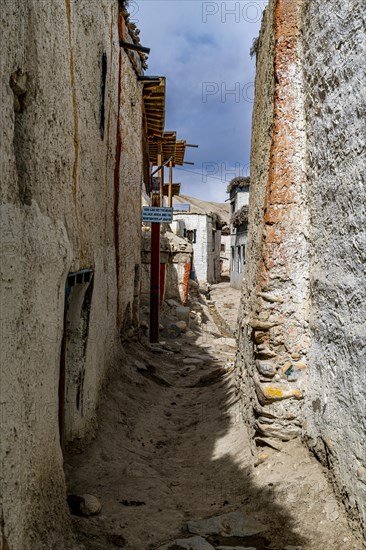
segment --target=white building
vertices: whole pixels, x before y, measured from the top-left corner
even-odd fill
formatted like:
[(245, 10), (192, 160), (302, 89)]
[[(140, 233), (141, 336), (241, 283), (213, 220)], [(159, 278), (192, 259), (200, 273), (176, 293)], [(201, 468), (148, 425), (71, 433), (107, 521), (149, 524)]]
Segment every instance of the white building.
[(230, 222), (231, 232), (231, 257), (230, 280), (231, 286), (240, 290), (244, 275), (245, 267), (245, 262), (248, 222), (248, 213), (250, 177), (239, 177), (233, 179), (228, 186), (227, 191), (230, 196), (231, 218)]
[(228, 278), (230, 277), (231, 255), (231, 231), (229, 225), (222, 226), (221, 237), (221, 249), (220, 253), (221, 275), (223, 277)]
[(206, 202), (192, 197), (184, 196), (176, 196), (173, 200), (173, 206), (174, 210), (172, 228), (177, 235), (187, 238), (192, 244), (193, 248), (193, 262), (191, 274), (191, 278), (196, 279), (200, 284), (209, 283), (218, 283), (221, 279), (221, 269), (220, 265), (221, 245), (221, 227), (227, 222), (229, 215), (229, 206), (223, 203)]

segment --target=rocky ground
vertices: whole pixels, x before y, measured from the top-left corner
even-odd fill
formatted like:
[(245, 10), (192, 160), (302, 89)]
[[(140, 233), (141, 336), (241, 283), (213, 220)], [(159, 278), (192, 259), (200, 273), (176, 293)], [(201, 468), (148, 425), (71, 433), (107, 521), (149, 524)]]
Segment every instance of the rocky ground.
[[(147, 335), (125, 347), (123, 362), (113, 372), (100, 407), (98, 435), (83, 453), (68, 456), (65, 465), (74, 524), (80, 546), (86, 550), (111, 550), (117, 548), (132, 550), (239, 550), (248, 549), (356, 550), (364, 548), (348, 525), (343, 508), (338, 504), (321, 466), (297, 440), (281, 445), (277, 449), (263, 448), (253, 455), (243, 419), (240, 398), (235, 392), (234, 375), (235, 339), (227, 335), (234, 330), (240, 293), (224, 283), (213, 287), (209, 296), (196, 295), (192, 300), (190, 312), (171, 301), (164, 306), (163, 328), (160, 345), (148, 345)], [(93, 494), (98, 500), (88, 497), (85, 501), (78, 495)]]

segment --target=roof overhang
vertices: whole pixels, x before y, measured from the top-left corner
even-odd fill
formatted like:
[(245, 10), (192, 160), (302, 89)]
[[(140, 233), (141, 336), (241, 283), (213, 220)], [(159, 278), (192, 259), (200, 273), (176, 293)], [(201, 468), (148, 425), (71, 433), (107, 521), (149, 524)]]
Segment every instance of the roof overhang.
[(160, 147), (161, 145), (162, 163), (167, 162), (170, 158), (175, 156), (176, 140), (176, 132), (170, 131), (164, 131), (161, 136), (154, 136), (148, 139), (148, 143), (150, 162), (157, 167), (158, 163), (158, 156)]
[(166, 86), (166, 81), (165, 77), (154, 77), (154, 80), (147, 80), (143, 81), (143, 100), (145, 115), (145, 122), (146, 136), (148, 140), (153, 139), (161, 139), (164, 131), (165, 121)]
[(182, 140), (177, 140), (174, 161), (174, 165), (178, 165), (181, 166), (184, 164), (184, 160), (186, 148), (186, 141)]
[[(179, 183), (173, 183), (172, 186), (172, 196), (177, 196), (180, 194), (180, 190), (181, 184)], [(169, 196), (169, 185), (167, 184), (166, 183), (163, 187), (163, 195), (165, 196)]]

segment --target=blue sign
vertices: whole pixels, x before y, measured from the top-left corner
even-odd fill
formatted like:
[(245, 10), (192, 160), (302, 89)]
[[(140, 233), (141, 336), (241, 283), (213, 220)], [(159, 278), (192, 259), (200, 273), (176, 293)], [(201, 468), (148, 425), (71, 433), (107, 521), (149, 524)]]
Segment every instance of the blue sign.
[(146, 207), (146, 206), (142, 208), (142, 223), (171, 223), (173, 218), (173, 209), (165, 207)]

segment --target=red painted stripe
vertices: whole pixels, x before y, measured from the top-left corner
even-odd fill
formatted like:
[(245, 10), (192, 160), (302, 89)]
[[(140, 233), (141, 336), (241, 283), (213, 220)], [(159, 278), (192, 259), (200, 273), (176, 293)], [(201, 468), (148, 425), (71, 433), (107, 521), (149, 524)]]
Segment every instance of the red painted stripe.
[[(121, 139), (120, 116), (121, 90), (122, 60), (122, 50), (120, 47), (119, 56), (118, 85), (117, 121), (116, 140), (116, 149), (114, 175), (114, 212), (113, 216), (114, 228), (114, 240), (115, 250), (116, 272), (117, 296), (117, 323), (119, 324), (121, 316), (120, 307), (120, 272), (119, 265), (120, 261), (119, 246), (119, 197), (120, 164), (121, 156)], [(123, 17), (121, 13), (119, 13), (118, 30), (119, 28), (119, 38), (122, 39), (123, 29), (123, 24), (121, 20)]]

